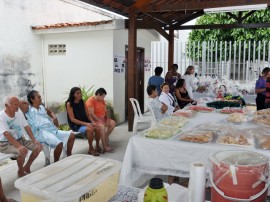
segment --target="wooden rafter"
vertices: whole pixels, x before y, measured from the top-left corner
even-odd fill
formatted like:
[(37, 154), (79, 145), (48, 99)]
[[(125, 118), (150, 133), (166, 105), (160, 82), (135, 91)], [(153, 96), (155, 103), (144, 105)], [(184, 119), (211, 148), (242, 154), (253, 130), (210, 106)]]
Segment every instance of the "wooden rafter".
[(149, 5), (141, 7), (140, 9), (144, 12), (158, 12), (177, 11), (196, 10), (202, 10), (206, 8), (214, 8), (221, 7), (236, 6), (247, 5), (262, 4), (266, 4), (270, 5), (270, 0), (238, 0), (218, 1), (198, 1), (192, 0), (194, 1), (184, 1), (180, 3), (162, 4)]
[(202, 10), (197, 12), (196, 12), (181, 20), (180, 20), (175, 24), (173, 26), (174, 30), (176, 27), (182, 26), (181, 25), (186, 23), (203, 15), (204, 13)]
[[(175, 27), (175, 30), (179, 30), (196, 29), (228, 29), (243, 28), (247, 29), (254, 28), (270, 28), (270, 23), (254, 23), (250, 24), (220, 24), (202, 25), (190, 25)], [(164, 28), (167, 30), (169, 30), (169, 28)]]

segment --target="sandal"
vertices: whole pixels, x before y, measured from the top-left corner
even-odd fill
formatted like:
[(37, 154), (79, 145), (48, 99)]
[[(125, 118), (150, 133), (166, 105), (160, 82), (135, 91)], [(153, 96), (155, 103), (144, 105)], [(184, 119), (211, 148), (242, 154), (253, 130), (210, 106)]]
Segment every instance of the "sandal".
[(89, 149), (88, 154), (95, 156), (99, 156), (99, 154), (94, 150), (90, 151)]
[(103, 154), (105, 152), (99, 147), (98, 147), (95, 149), (98, 153)]

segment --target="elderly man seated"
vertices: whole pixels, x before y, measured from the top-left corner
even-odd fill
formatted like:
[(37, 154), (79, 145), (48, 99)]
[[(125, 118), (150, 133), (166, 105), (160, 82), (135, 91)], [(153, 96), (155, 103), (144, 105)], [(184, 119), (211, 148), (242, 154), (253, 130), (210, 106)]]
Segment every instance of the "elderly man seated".
[(158, 94), (157, 87), (153, 85), (149, 85), (147, 88), (147, 92), (149, 96), (149, 97), (147, 101), (148, 105), (152, 108), (155, 116), (157, 120), (158, 121), (159, 121), (164, 118), (170, 116), (170, 112), (169, 114), (167, 105), (159, 101), (158, 96), (157, 98)]
[[(6, 96), (3, 101), (5, 107), (0, 113), (0, 152), (8, 154), (13, 154), (17, 156), (18, 173), (18, 177), (21, 177), (31, 172), (30, 167), (33, 162), (37, 157), (42, 149), (42, 145), (36, 140), (23, 114), (19, 109), (19, 99), (14, 96)], [(32, 140), (26, 140), (23, 136), (23, 129), (24, 129)], [(32, 152), (26, 164), (25, 165), (25, 158), (29, 150), (33, 151)]]
[(109, 136), (112, 132), (115, 127), (115, 121), (109, 118), (109, 116), (104, 99), (107, 93), (105, 89), (104, 88), (100, 88), (95, 92), (95, 96), (90, 97), (85, 103), (91, 117), (95, 125), (97, 125), (98, 129), (99, 129), (103, 147), (103, 152), (110, 152), (114, 149), (109, 146)]
[[(62, 131), (57, 128), (59, 125), (56, 117), (54, 113), (43, 106), (41, 97), (38, 91), (32, 90), (27, 96), (28, 101), (30, 104), (29, 110), (27, 112), (27, 107), (20, 107), (24, 111), (30, 126), (34, 132), (36, 138), (39, 142), (44, 143), (55, 149), (54, 152), (54, 162), (58, 161), (62, 152), (63, 147), (67, 146), (67, 156), (70, 156), (72, 154), (72, 150), (75, 138), (75, 134), (70, 131)], [(53, 124), (50, 118), (50, 116), (53, 120)]]

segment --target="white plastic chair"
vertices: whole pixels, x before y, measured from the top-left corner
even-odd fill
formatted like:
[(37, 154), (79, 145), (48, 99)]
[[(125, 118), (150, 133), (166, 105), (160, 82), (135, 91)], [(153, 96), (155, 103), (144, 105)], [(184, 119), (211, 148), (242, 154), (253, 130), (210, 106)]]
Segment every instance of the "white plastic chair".
[(157, 119), (156, 118), (153, 110), (151, 106), (146, 102), (146, 105), (149, 110), (151, 115), (152, 121), (151, 125), (153, 125), (157, 123)]
[(138, 123), (148, 123), (150, 128), (151, 125), (152, 119), (151, 117), (146, 117), (142, 115), (139, 104), (138, 100), (137, 100), (134, 98), (130, 98), (131, 103), (134, 111), (134, 115), (133, 130), (133, 135), (135, 135), (137, 133)]

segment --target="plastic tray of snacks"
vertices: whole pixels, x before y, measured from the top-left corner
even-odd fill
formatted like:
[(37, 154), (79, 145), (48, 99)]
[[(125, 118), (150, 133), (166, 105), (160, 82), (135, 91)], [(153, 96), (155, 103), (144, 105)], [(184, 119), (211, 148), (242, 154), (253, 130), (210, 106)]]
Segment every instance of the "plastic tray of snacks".
[(215, 132), (214, 131), (206, 130), (191, 130), (189, 131), (181, 132), (178, 138), (178, 140), (183, 141), (195, 143), (205, 143), (212, 142), (214, 138), (215, 134)]
[(159, 122), (156, 124), (159, 126), (167, 126), (179, 128), (183, 127), (183, 126), (190, 120), (184, 117), (178, 116), (169, 116), (171, 117), (167, 117), (163, 119)]
[(177, 134), (181, 131), (179, 128), (159, 126), (155, 126), (151, 128), (146, 130), (142, 133), (143, 136), (147, 138), (160, 139), (167, 139)]
[(176, 116), (180, 116), (184, 117), (189, 118), (195, 117), (197, 113), (196, 111), (190, 110), (180, 109), (182, 110), (178, 110), (171, 115)]
[(196, 128), (194, 129), (199, 130), (209, 130), (218, 132), (219, 131), (229, 130), (235, 127), (233, 126), (228, 124), (214, 123), (206, 123), (196, 126)]
[(231, 113), (227, 119), (229, 122), (236, 124), (242, 124), (242, 123), (247, 121), (246, 116), (242, 113)]
[(231, 145), (238, 146), (249, 147), (254, 146), (254, 141), (253, 136), (249, 133), (243, 130), (236, 130), (232, 129), (226, 131), (220, 132), (216, 142), (218, 144)]
[(253, 116), (253, 119), (252, 117), (251, 122), (261, 125), (268, 127), (270, 127), (270, 114), (265, 114), (261, 115), (257, 115)]
[(267, 129), (259, 127), (255, 128), (254, 128), (247, 130), (255, 139), (256, 140), (255, 143), (257, 148), (266, 150), (270, 150), (270, 132), (268, 128)]
[(194, 105), (190, 105), (192, 106), (188, 106), (187, 109), (190, 110), (196, 111), (199, 112), (212, 112), (216, 109), (215, 108), (204, 106)]
[(268, 108), (266, 109), (260, 110), (256, 112), (257, 115), (261, 115), (270, 114), (270, 108)]
[(244, 113), (244, 112), (243, 108), (228, 107), (226, 107), (224, 108), (219, 110), (220, 113), (225, 114), (240, 113)]

